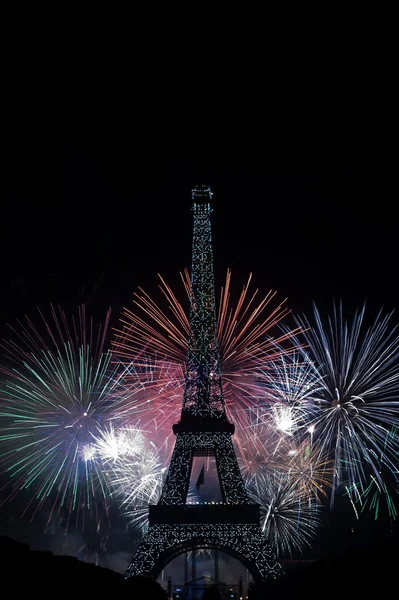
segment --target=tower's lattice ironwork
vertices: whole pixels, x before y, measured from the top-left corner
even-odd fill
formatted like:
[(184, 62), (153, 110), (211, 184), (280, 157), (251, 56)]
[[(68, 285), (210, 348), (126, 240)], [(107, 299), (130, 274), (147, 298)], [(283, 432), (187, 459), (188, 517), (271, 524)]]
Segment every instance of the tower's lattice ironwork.
[[(149, 527), (126, 573), (126, 577), (139, 574), (157, 577), (161, 570), (172, 558), (185, 551), (198, 547), (218, 548), (236, 557), (246, 565), (256, 580), (280, 577), (282, 570), (260, 527), (259, 506), (249, 502), (238, 464), (231, 437), (234, 432), (234, 425), (228, 421), (224, 405), (222, 378), (216, 321), (211, 226), (210, 217), (212, 192), (208, 186), (198, 186), (192, 191), (194, 223), (192, 250), (190, 317), (191, 330), (188, 347), (185, 374), (185, 388), (180, 422), (173, 426), (176, 442), (167, 477), (158, 504), (149, 507)], [(194, 456), (214, 456), (220, 484), (223, 503), (194, 505), (186, 504), (193, 460)]]

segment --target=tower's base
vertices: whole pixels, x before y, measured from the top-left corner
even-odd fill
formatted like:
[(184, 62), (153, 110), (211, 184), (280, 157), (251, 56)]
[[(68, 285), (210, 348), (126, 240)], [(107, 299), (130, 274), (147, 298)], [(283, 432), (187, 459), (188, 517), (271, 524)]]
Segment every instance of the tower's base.
[(164, 568), (172, 559), (185, 552), (195, 548), (216, 548), (233, 556), (245, 565), (256, 582), (280, 578), (283, 573), (281, 566), (277, 561), (276, 557), (259, 525), (255, 524), (241, 524), (176, 524), (172, 525), (158, 524), (151, 526), (140, 544), (134, 557), (125, 574), (125, 578), (138, 575), (144, 575), (156, 579)]

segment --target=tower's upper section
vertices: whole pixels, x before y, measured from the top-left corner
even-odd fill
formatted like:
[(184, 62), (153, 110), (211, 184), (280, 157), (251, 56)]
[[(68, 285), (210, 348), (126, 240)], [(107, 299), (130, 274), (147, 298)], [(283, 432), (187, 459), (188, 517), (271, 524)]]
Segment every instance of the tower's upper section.
[(174, 426), (175, 432), (198, 430), (221, 430), (233, 432), (235, 427), (227, 421), (223, 395), (219, 345), (217, 335), (215, 301), (212, 242), (210, 215), (212, 210), (211, 205), (212, 192), (207, 185), (195, 186), (192, 192), (194, 221), (193, 226), (190, 313), (190, 334), (187, 354), (185, 378), (185, 388), (182, 413), (180, 423)]
[(211, 201), (213, 195), (209, 186), (205, 185), (197, 185), (192, 191), (192, 198), (193, 204), (192, 209), (194, 214), (208, 214), (208, 215), (212, 212)]

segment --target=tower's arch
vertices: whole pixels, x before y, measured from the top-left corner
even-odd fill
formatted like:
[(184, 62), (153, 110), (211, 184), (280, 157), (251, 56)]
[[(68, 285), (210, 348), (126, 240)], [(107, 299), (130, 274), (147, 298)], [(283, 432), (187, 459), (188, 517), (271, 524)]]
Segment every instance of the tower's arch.
[(259, 582), (280, 577), (282, 573), (281, 567), (278, 562), (259, 526), (252, 524), (219, 524), (215, 525), (195, 524), (191, 525), (153, 525), (140, 544), (137, 550), (134, 561), (125, 576), (145, 575), (156, 579), (167, 564), (182, 553), (201, 548), (216, 549), (232, 556), (237, 559), (248, 569), (254, 580)]

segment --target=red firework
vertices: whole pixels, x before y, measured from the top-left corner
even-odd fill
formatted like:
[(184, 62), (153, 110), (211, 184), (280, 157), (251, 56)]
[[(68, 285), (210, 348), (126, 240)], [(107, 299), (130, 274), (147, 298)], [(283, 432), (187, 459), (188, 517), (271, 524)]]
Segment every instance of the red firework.
[[(121, 320), (122, 327), (116, 330), (116, 336), (112, 344), (114, 357), (130, 370), (132, 387), (142, 386), (142, 394), (134, 396), (135, 408), (129, 407), (129, 419), (133, 415), (139, 419), (141, 428), (150, 429), (155, 433), (162, 429), (162, 442), (171, 432), (171, 425), (179, 420), (184, 389), (184, 367), (190, 330), (189, 317), (190, 277), (186, 270), (180, 274), (184, 290), (185, 308), (172, 289), (160, 275), (159, 289), (164, 302), (158, 302), (141, 288), (133, 297), (134, 309), (123, 308)], [(250, 275), (235, 304), (231, 296), (231, 271), (227, 270), (226, 283), (222, 288), (217, 308), (217, 330), (220, 348), (226, 410), (237, 428), (238, 439), (246, 439), (244, 434), (252, 415), (268, 398), (261, 384), (262, 374), (258, 367), (264, 369), (268, 362), (278, 360), (282, 354), (293, 351), (292, 346), (282, 349), (285, 342), (298, 333), (299, 329), (282, 333), (280, 329), (276, 338), (272, 336), (277, 326), (290, 312), (285, 300), (277, 302), (276, 292), (270, 291), (264, 296), (260, 295), (258, 289), (250, 291), (252, 275)]]

